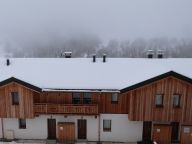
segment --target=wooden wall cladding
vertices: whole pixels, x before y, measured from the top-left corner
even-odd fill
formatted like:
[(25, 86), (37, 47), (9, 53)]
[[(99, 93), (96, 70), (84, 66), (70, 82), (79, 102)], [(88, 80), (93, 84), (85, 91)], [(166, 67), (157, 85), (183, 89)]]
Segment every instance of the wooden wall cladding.
[[(119, 94), (118, 99), (118, 103), (116, 104), (112, 104), (111, 101), (111, 93), (105, 93), (93, 92), (92, 95), (92, 104), (98, 104), (99, 108), (99, 113), (123, 113), (127, 114), (128, 112), (128, 101), (127, 94)], [(37, 103), (61, 104), (72, 104), (72, 92), (43, 92), (42, 94), (38, 94), (34, 95), (34, 103), (39, 104)], [(84, 93), (81, 93), (81, 104), (83, 104), (83, 97)], [(86, 104), (84, 105), (88, 105), (90, 104)]]
[[(168, 77), (163, 79), (145, 86), (136, 89), (131, 91), (127, 92), (127, 94), (130, 100), (129, 103), (129, 112), (128, 110), (130, 120), (139, 121), (152, 121), (173, 122), (192, 123), (192, 85), (186, 82), (173, 77)], [(163, 99), (164, 104), (163, 107), (156, 107), (155, 104), (155, 95), (158, 94), (164, 94), (164, 101)], [(172, 100), (173, 94), (179, 94), (181, 95), (180, 106), (179, 108), (174, 108), (173, 106), (173, 102)]]
[[(72, 104), (72, 92), (42, 92), (44, 93), (34, 95), (34, 103), (43, 103), (58, 104)], [(98, 102), (98, 98), (97, 95), (98, 97), (97, 93), (92, 93), (92, 103), (95, 104)], [(81, 104), (83, 104), (83, 93), (81, 93)]]
[[(4, 86), (0, 87), (0, 117), (9, 118), (32, 118), (34, 117), (33, 106), (33, 94), (37, 92), (32, 91), (32, 90), (25, 87), (19, 84), (13, 82)], [(13, 105), (12, 102), (11, 92), (18, 92), (19, 94), (19, 105)]]
[(111, 100), (111, 95), (113, 94), (109, 93), (101, 93), (99, 101), (99, 112), (102, 113), (108, 113), (121, 114), (128, 113), (128, 99), (127, 94), (119, 94), (118, 97), (118, 103), (112, 103)]

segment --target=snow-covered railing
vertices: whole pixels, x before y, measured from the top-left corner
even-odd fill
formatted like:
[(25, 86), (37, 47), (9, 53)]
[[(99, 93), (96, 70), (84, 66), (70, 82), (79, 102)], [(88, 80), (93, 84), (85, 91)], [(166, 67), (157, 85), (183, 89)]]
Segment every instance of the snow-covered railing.
[(93, 115), (97, 115), (98, 113), (98, 105), (96, 104), (81, 105), (77, 104), (51, 104), (37, 103), (39, 104), (34, 104), (34, 112), (36, 115), (41, 114), (78, 114)]

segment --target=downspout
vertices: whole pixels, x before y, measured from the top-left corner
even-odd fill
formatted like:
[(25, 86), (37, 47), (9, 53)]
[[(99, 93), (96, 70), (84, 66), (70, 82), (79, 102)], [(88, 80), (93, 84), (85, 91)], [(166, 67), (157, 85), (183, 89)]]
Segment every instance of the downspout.
[(100, 103), (101, 95), (101, 91), (100, 94), (99, 99), (98, 112), (98, 144), (102, 143), (100, 141), (100, 120), (101, 122), (100, 115), (100, 110), (99, 112), (100, 108)]
[(1, 122), (2, 132), (2, 139), (4, 139), (4, 125), (3, 118), (1, 118)]
[(98, 144), (102, 143), (100, 141), (100, 113), (98, 116)]

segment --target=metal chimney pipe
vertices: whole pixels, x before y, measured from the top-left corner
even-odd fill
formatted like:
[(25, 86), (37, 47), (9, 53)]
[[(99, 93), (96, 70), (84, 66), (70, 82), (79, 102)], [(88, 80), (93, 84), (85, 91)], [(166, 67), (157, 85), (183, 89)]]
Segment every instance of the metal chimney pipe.
[(160, 59), (164, 57), (163, 52), (162, 50), (158, 50), (157, 53), (157, 58), (159, 58)]
[(8, 58), (6, 61), (6, 65), (9, 66), (10, 64), (10, 60)]
[(154, 56), (154, 51), (152, 50), (148, 50), (147, 53), (147, 58), (153, 58)]
[(106, 54), (103, 54), (103, 63), (107, 62), (106, 61)]
[(93, 57), (93, 61), (95, 64), (96, 60), (96, 55), (94, 53)]
[(71, 58), (72, 56), (72, 52), (64, 52), (65, 59), (66, 58)]

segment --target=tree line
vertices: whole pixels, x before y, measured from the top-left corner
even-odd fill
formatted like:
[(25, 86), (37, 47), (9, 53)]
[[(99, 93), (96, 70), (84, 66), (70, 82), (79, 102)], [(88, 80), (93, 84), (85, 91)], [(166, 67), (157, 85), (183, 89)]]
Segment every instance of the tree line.
[(134, 40), (122, 40), (122, 41), (114, 39), (108, 41), (108, 42), (104, 43), (98, 36), (94, 35), (89, 35), (83, 36), (84, 35), (80, 36), (67, 38), (52, 38), (48, 40), (44, 40), (43, 42), (34, 40), (29, 42), (25, 42), (20, 45), (15, 46), (9, 43), (5, 44), (4, 49), (5, 52), (11, 54), (12, 57), (61, 57), (64, 52), (68, 51), (72, 52), (72, 57), (91, 57), (94, 53), (100, 58), (104, 53), (109, 57), (120, 57), (137, 58), (141, 58), (146, 57), (146, 52), (149, 50), (154, 50), (154, 53), (161, 49), (164, 53), (165, 57), (172, 57), (179, 58), (181, 57), (188, 58), (192, 57), (192, 39), (179, 39), (173, 38), (171, 39), (163, 37), (164, 38), (154, 38), (150, 39), (138, 38)]

